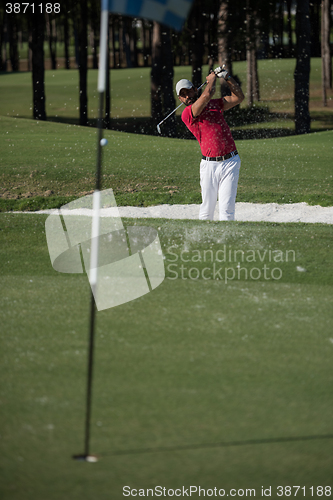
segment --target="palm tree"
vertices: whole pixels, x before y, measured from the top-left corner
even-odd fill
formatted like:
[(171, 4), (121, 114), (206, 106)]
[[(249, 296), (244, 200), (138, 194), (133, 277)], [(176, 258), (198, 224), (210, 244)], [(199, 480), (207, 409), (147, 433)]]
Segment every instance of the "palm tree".
[(309, 109), (309, 88), (310, 68), (311, 46), (311, 35), (310, 12), (309, 0), (297, 0), (296, 25), (297, 47), (297, 60), (294, 74), (295, 88), (295, 130), (297, 134), (310, 133), (310, 125), (311, 121)]
[(161, 96), (162, 80), (162, 68), (163, 66), (161, 32), (161, 25), (155, 21), (153, 23), (152, 46), (152, 56), (151, 79), (151, 115), (153, 120), (157, 123), (162, 119), (163, 110), (162, 109), (162, 100)]
[(230, 74), (232, 74), (232, 60), (230, 46), (230, 33), (229, 8), (229, 4), (228, 0), (221, 0), (218, 11), (217, 20), (217, 37), (218, 59), (219, 64), (221, 67), (224, 63), (227, 69)]
[(44, 41), (45, 19), (44, 13), (40, 12), (37, 8), (34, 14), (29, 13), (29, 18), (31, 29), (31, 39), (32, 61), (32, 72), (33, 94), (33, 115), (34, 119), (42, 120), (46, 120), (45, 103), (44, 70), (44, 46), (43, 48)]
[(246, 5), (246, 48), (247, 70), (247, 99), (249, 108), (253, 106), (254, 101), (259, 101), (259, 84), (258, 69), (256, 51), (258, 25), (257, 12), (252, 8), (250, 0), (247, 0)]
[(330, 0), (322, 0), (321, 5), (321, 50), (322, 72), (322, 86), (323, 106), (327, 106), (327, 97), (326, 93), (327, 89), (332, 87), (331, 68), (330, 43)]
[(87, 48), (88, 40), (87, 42), (88, 9), (88, 5), (87, 0), (81, 0), (79, 4), (80, 5), (79, 10), (79, 80), (80, 96), (79, 100), (80, 104), (80, 125), (84, 126), (88, 124), (88, 114), (87, 112), (88, 108), (87, 85), (87, 73), (88, 69), (87, 62)]
[(18, 22), (17, 15), (13, 13), (10, 14), (8, 14), (8, 28), (9, 32), (10, 52), (10, 58), (12, 69), (12, 71), (19, 71), (19, 66), (18, 43)]
[[(171, 39), (171, 32), (170, 28), (164, 27), (162, 34), (162, 42), (163, 66), (162, 70), (163, 86), (163, 109), (164, 115), (168, 115), (175, 107), (174, 91), (173, 86), (174, 69), (173, 68), (173, 57)], [(175, 118), (175, 114), (165, 123), (164, 131), (167, 135), (172, 136), (176, 136)]]
[(192, 81), (195, 87), (199, 87), (202, 82), (202, 67), (204, 51), (204, 24), (203, 20), (204, 4), (203, 0), (196, 0), (194, 3), (189, 16), (188, 23), (188, 27), (191, 33), (190, 44), (189, 43), (190, 60), (192, 67)]

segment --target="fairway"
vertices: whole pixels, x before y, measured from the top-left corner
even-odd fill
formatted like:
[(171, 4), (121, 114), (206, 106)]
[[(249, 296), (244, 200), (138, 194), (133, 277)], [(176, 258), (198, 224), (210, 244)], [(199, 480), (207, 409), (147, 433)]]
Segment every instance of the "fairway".
[[(45, 72), (47, 122), (31, 120), (31, 73), (1, 74), (0, 158), (1, 168), (0, 203), (1, 348), (0, 355), (1, 500), (120, 500), (126, 497), (186, 497), (327, 498), (333, 496), (333, 363), (333, 282), (332, 225), (316, 223), (230, 222), (122, 217), (123, 226), (149, 226), (158, 231), (166, 277), (159, 286), (137, 299), (96, 313), (96, 321), (90, 452), (99, 456), (96, 463), (74, 461), (72, 456), (84, 453), (86, 386), (90, 301), (90, 287), (86, 274), (57, 273), (52, 267), (45, 234), (46, 215), (34, 211), (57, 208), (94, 191), (97, 144), (96, 127), (78, 127), (78, 71), (57, 70)], [(242, 162), (236, 202), (292, 204), (301, 202), (322, 207), (332, 207), (333, 133), (331, 119), (332, 101), (324, 111), (320, 106), (320, 59), (311, 61), (310, 104), (313, 134), (293, 136), (293, 74), (295, 60), (260, 60), (261, 103), (255, 106), (251, 122), (242, 123), (244, 104), (232, 129)], [(153, 135), (145, 135), (144, 127), (150, 115), (149, 68), (111, 71), (113, 130), (102, 131), (109, 144), (102, 151), (102, 190), (112, 188), (118, 206), (197, 205), (201, 202), (199, 179), (200, 148), (196, 141), (187, 139), (177, 112), (181, 133), (175, 138), (157, 136), (155, 123)], [(89, 125), (94, 125), (97, 113), (97, 71), (88, 70)], [(246, 62), (235, 62), (232, 69), (246, 85)], [(190, 77), (190, 67), (175, 67), (175, 79)]]
[(97, 464), (76, 463), (70, 456), (82, 452), (89, 303), (89, 285), (85, 276), (58, 273), (52, 269), (45, 239), (45, 215), (23, 214), (1, 214), (2, 327), (1, 332), (2, 472), (1, 497), (7, 500), (122, 499), (124, 486), (139, 490), (159, 486), (171, 489), (194, 486), (209, 489), (239, 490), (254, 489), (257, 497), (261, 497), (261, 487), (272, 488), (271, 498), (279, 499), (277, 486), (301, 485), (310, 497), (311, 487), (332, 487), (332, 403), (332, 240), (331, 225), (311, 224), (234, 223), (124, 219), (124, 225), (148, 225), (158, 229), (165, 261), (166, 279), (155, 291), (132, 302), (98, 313), (97, 319), (91, 448), (101, 458)]
[[(0, 159), (2, 167), (2, 183), (0, 189), (0, 211), (17, 210), (34, 210), (58, 207), (93, 190), (95, 185), (96, 129), (60, 123), (36, 122), (31, 120), (0, 117), (0, 136), (3, 140), (0, 152)], [(146, 206), (151, 205), (201, 203), (199, 180), (200, 149), (197, 141), (148, 136), (122, 132), (104, 131), (109, 143), (103, 150), (103, 166), (102, 189), (112, 188), (118, 205)], [(315, 205), (333, 206), (332, 184), (333, 130), (306, 135), (256, 140), (237, 140), (236, 144), (242, 160), (237, 197), (237, 201), (264, 203), (293, 203), (304, 202)]]

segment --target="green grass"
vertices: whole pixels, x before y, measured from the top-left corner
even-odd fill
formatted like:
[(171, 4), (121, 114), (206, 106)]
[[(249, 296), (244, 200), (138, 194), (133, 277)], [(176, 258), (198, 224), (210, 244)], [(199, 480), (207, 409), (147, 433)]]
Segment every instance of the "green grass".
[[(260, 113), (257, 117), (245, 113), (246, 99), (242, 105), (243, 112), (241, 116), (243, 127), (238, 122), (233, 128), (235, 133), (244, 137), (249, 131), (257, 137), (292, 134), (294, 130), (293, 116), (294, 112), (294, 84), (293, 75), (295, 67), (295, 59), (262, 60), (258, 61), (261, 98), (260, 106), (268, 107), (269, 111), (265, 116), (265, 126)], [(112, 128), (139, 132), (143, 130), (147, 132), (156, 134), (156, 125), (150, 123), (151, 108), (150, 103), (150, 68), (111, 70), (111, 100)], [(79, 75), (77, 70), (58, 70), (45, 71), (46, 111), (48, 119), (54, 121), (64, 121), (79, 124)], [(0, 74), (1, 108), (1, 115), (32, 118), (32, 86), (31, 73), (22, 72), (20, 73), (4, 73)], [(311, 61), (310, 96), (310, 104), (313, 131), (332, 129), (332, 91), (328, 92), (329, 103), (327, 109), (321, 106), (321, 60), (314, 57)], [(94, 124), (98, 115), (97, 70), (88, 70), (88, 116), (90, 123)], [(246, 62), (234, 62), (232, 72), (240, 78), (245, 95), (246, 93)], [(174, 82), (183, 77), (191, 78), (191, 67), (174, 67)], [(233, 126), (235, 112), (231, 111), (225, 115)], [(203, 81), (209, 67), (203, 66)], [(180, 136), (184, 127), (179, 122), (178, 133)], [(177, 110), (178, 118), (182, 110)], [(175, 103), (179, 102), (175, 95)]]
[[(137, 490), (159, 486), (171, 489), (194, 486), (229, 490), (254, 488), (259, 499), (263, 488), (272, 487), (271, 499), (279, 500), (277, 486), (304, 486), (307, 497), (319, 498), (316, 487), (333, 487), (332, 370), (332, 231), (330, 225), (150, 220), (124, 220), (124, 225), (148, 225), (158, 229), (164, 257), (166, 278), (158, 288), (140, 299), (97, 313), (94, 383), (90, 450), (101, 458), (97, 464), (76, 463), (71, 456), (83, 452), (85, 396), (90, 290), (86, 276), (56, 273), (51, 266), (45, 235), (45, 215), (0, 213), (1, 332), (0, 369), (1, 500), (121, 500), (125, 484)], [(48, 104), (64, 123), (35, 122), (20, 114), (29, 100), (27, 74), (1, 75), (2, 109), (14, 109), (0, 119), (1, 211), (57, 207), (94, 189), (97, 130), (76, 126), (75, 73), (54, 73), (54, 97)], [(103, 149), (103, 189), (113, 187), (118, 205), (145, 205), (163, 203), (200, 203), (198, 171), (200, 152), (197, 142), (107, 130), (108, 146)], [(308, 135), (255, 140), (236, 140), (242, 161), (237, 201), (300, 202), (332, 206), (332, 130)], [(119, 72), (118, 108), (125, 121), (131, 109), (146, 114), (148, 104), (131, 98), (124, 82), (125, 72)], [(60, 111), (66, 81), (71, 91), (66, 94), (66, 108)], [(271, 80), (281, 66), (271, 66)], [(132, 79), (143, 90), (147, 82)], [(267, 130), (269, 123), (256, 125)]]
[[(166, 279), (155, 291), (134, 301), (97, 314), (94, 388), (90, 449), (101, 457), (97, 464), (76, 463), (70, 457), (83, 451), (85, 383), (89, 308), (89, 288), (86, 276), (61, 274), (52, 270), (46, 244), (44, 224), (46, 216), (27, 214), (0, 214), (2, 292), (1, 297), (1, 365), (1, 496), (4, 500), (121, 499), (123, 485), (138, 489), (159, 486), (173, 489), (195, 485), (205, 488), (255, 488), (259, 498), (262, 487), (272, 486), (272, 499), (278, 499), (276, 486), (299, 485), (307, 487), (332, 486), (332, 331), (332, 259), (330, 226), (318, 224), (212, 223), (195, 221), (141, 220), (124, 220), (125, 225), (145, 224), (158, 229), (165, 260)], [(215, 254), (225, 246), (230, 251), (255, 251), (255, 261), (241, 263), (249, 270), (265, 265), (282, 269), (281, 279), (245, 279), (245, 273), (226, 283), (220, 279), (181, 279), (181, 265), (198, 269), (200, 273), (212, 262), (196, 262), (196, 255), (212, 250), (217, 266), (237, 269), (233, 253), (221, 264)], [(295, 257), (272, 263), (266, 250), (294, 251)], [(306, 272), (298, 272), (296, 266), (307, 268)]]
[[(1, 137), (0, 161), (1, 167), (0, 210), (33, 210), (58, 207), (71, 200), (93, 190), (95, 185), (94, 177), (96, 157), (96, 130), (88, 127), (0, 117)], [(118, 205), (138, 205), (145, 206), (166, 203), (200, 203), (201, 198), (199, 180), (200, 149), (196, 141), (191, 141), (110, 131), (105, 131), (109, 143), (103, 150), (103, 189), (113, 188)], [(269, 202), (285, 203), (304, 202), (325, 206), (333, 205), (332, 190), (332, 131), (302, 136), (294, 136), (261, 140), (238, 140), (237, 145), (242, 161), (237, 201), (262, 203)]]
[[(19, 54), (19, 58), (24, 60), (28, 58), (28, 54), (29, 48), (27, 42), (24, 42), (18, 46)], [(65, 57), (65, 44), (62, 42), (56, 42), (56, 57), (58, 58)], [(45, 61), (51, 57), (49, 43), (48, 41), (44, 41), (44, 53)], [(73, 39), (73, 44), (68, 46), (69, 56), (74, 58), (75, 54), (75, 43)], [(88, 46), (88, 54), (92, 54), (92, 49), (89, 43)]]

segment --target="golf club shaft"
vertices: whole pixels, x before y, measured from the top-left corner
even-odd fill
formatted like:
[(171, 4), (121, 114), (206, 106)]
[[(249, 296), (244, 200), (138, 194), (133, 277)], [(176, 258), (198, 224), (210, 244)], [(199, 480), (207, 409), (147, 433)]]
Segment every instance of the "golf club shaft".
[(158, 126), (162, 124), (165, 121), (183, 105), (183, 103), (182, 103), (178, 106), (168, 115), (158, 124)]
[[(183, 103), (180, 104), (180, 105), (176, 107), (173, 111), (162, 120), (157, 126), (158, 132), (159, 130), (159, 126), (165, 121), (183, 105)], [(203, 82), (205, 83), (202, 83), (198, 89), (199, 90), (208, 82)]]

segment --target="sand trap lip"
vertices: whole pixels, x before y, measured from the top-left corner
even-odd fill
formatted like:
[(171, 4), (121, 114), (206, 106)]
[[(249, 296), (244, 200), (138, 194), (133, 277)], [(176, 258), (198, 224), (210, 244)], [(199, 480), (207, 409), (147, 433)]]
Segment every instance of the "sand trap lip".
[[(290, 222), (320, 223), (333, 224), (333, 207), (310, 206), (306, 203), (284, 204), (271, 203), (267, 204), (243, 203), (239, 201), (236, 205), (235, 217), (236, 221), (245, 221)], [(132, 218), (156, 218), (179, 219), (198, 219), (199, 209), (199, 204), (191, 204), (189, 205), (161, 205), (146, 207), (118, 207), (119, 215), (115, 208), (102, 209), (100, 215), (105, 217), (110, 216), (118, 216)], [(89, 210), (74, 210), (69, 212), (73, 214), (88, 214)], [(50, 214), (54, 210), (44, 210), (33, 213), (42, 214)], [(218, 220), (218, 205), (215, 212), (215, 220)], [(62, 211), (63, 215), (66, 212)]]

